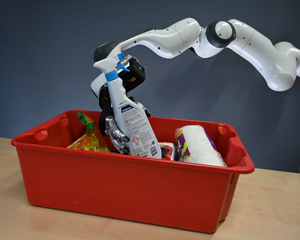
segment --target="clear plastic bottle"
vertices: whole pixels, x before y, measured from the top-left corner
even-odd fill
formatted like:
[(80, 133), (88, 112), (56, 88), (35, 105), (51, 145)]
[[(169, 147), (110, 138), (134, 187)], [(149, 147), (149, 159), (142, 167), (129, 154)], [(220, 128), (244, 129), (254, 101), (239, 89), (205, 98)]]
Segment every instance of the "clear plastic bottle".
[(93, 139), (93, 144), (91, 145), (89, 150), (103, 152), (110, 152), (105, 142), (102, 137), (97, 131), (93, 123), (87, 123), (86, 126), (86, 135), (91, 138)]
[(69, 144), (68, 148), (81, 150), (85, 150), (103, 152), (110, 152), (102, 136), (101, 135), (99, 130), (95, 127), (93, 123), (93, 119), (92, 119), (85, 115), (80, 112), (76, 115), (81, 119), (83, 125), (85, 125), (86, 131), (86, 133), (70, 145)]

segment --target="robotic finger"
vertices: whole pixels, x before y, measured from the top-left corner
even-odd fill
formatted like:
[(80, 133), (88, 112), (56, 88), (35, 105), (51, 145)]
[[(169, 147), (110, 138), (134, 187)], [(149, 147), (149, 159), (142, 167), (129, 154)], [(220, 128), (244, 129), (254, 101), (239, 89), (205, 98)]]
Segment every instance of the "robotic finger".
[(106, 134), (107, 135), (111, 137), (111, 139), (119, 139), (117, 140), (121, 141), (129, 142), (130, 139), (122, 132), (119, 129), (116, 124), (113, 116), (110, 115), (106, 117), (106, 126), (105, 130)]
[(110, 115), (106, 117), (106, 126), (105, 131), (106, 133), (110, 138), (115, 148), (122, 154), (129, 154), (129, 150), (127, 146), (126, 148), (125, 142), (129, 142), (130, 139), (123, 133), (120, 131), (116, 124), (113, 116)]
[(128, 155), (129, 154), (129, 150), (128, 147), (126, 147), (124, 142), (118, 141), (117, 139), (113, 139), (112, 142), (114, 146), (118, 151), (121, 155), (122, 154)]

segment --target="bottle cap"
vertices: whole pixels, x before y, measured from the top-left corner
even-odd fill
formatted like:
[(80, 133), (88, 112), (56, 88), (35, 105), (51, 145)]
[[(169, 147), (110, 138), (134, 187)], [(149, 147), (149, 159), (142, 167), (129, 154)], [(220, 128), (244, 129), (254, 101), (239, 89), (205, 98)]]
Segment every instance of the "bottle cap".
[(81, 112), (78, 112), (77, 115), (78, 118), (81, 119), (82, 123), (82, 125), (87, 123), (87, 122), (84, 116)]
[(91, 127), (95, 128), (93, 127), (95, 127), (93, 123), (87, 123), (86, 125), (86, 129), (87, 129)]

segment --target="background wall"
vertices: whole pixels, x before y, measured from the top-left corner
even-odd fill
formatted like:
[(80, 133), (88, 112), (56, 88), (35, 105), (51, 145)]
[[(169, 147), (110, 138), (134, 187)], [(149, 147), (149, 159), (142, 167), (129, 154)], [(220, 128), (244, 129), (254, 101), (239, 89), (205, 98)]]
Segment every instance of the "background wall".
[[(163, 29), (186, 17), (193, 17), (204, 27), (215, 20), (227, 20), (235, 18), (248, 24), (269, 38), (274, 44), (281, 41), (288, 41), (300, 49), (299, 12), (300, 0), (273, 0), (272, 4), (268, 1), (221, 1), (178, 0), (142, 1), (131, 0), (123, 1), (110, 0), (94, 1), (20, 1), (1, 1), (0, 12), (0, 82), (0, 137), (12, 138), (45, 121), (67, 110), (76, 109), (95, 110), (100, 111), (97, 100), (90, 89), (90, 84), (102, 71), (93, 68), (93, 53), (98, 46), (109, 41), (113, 41), (147, 28)], [(280, 93), (270, 90), (261, 76), (250, 64), (227, 48), (218, 55), (208, 60), (200, 60), (190, 50), (171, 60), (162, 59), (148, 49), (140, 46), (124, 52), (137, 57), (146, 68), (147, 80), (130, 94), (149, 108), (153, 116), (223, 122), (234, 126), (256, 167), (261, 168), (298, 172), (300, 163), (300, 146), (299, 142), (300, 126), (300, 78), (289, 91)]]

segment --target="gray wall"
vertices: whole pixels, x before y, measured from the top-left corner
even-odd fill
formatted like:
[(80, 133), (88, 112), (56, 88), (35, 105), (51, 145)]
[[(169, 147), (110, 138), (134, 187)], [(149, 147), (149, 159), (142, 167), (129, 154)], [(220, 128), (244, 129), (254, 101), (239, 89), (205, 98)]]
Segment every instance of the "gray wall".
[[(90, 90), (90, 84), (101, 72), (93, 67), (93, 53), (96, 47), (106, 42), (113, 41), (147, 28), (164, 28), (186, 17), (193, 17), (204, 27), (215, 20), (227, 20), (236, 18), (250, 25), (268, 37), (274, 44), (281, 41), (288, 41), (300, 48), (299, 14), (300, 0), (250, 1), (200, 1), (195, 0), (125, 1), (106, 0), (90, 1), (1, 1), (0, 13), (1, 25), (0, 62), (1, 66), (0, 77), (1, 84), (0, 105), (0, 137), (12, 138), (33, 127), (65, 111), (73, 109), (99, 110), (98, 102)], [(136, 47), (125, 52), (137, 57), (147, 68), (147, 80), (140, 86), (131, 92), (133, 96), (149, 108), (153, 116), (223, 122), (234, 126), (251, 157), (256, 167), (295, 172), (299, 172), (300, 156), (299, 136), (300, 132), (300, 78), (297, 79), (293, 88), (285, 92), (279, 93), (270, 90), (258, 72), (247, 62), (234, 53), (227, 49), (211, 59), (205, 60), (198, 59), (190, 50), (171, 60), (162, 59), (144, 47)]]

